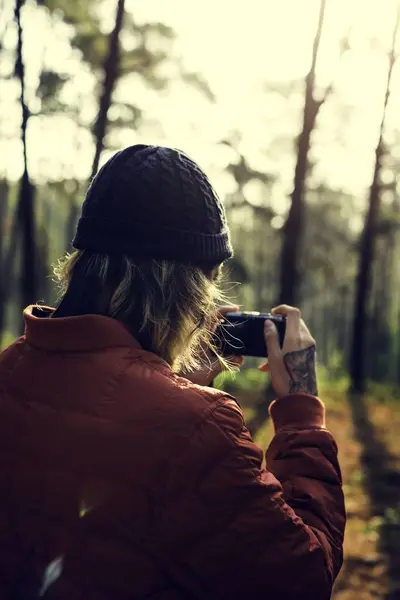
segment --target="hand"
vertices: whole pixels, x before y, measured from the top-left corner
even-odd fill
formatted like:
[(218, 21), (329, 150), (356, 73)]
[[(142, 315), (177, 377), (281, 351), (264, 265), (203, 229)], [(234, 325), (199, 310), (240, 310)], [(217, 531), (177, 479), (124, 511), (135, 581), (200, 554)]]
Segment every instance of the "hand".
[(262, 366), (261, 370), (270, 372), (273, 386), (278, 398), (292, 393), (301, 392), (317, 396), (316, 359), (316, 344), (307, 327), (301, 317), (299, 309), (282, 304), (271, 311), (275, 314), (281, 314), (286, 316), (286, 329), (283, 347), (280, 347), (278, 331), (272, 321), (265, 321), (265, 338), (268, 351), (268, 364)]
[[(225, 369), (221, 363), (210, 350), (204, 348), (204, 358), (202, 361), (202, 365), (198, 370), (190, 372), (185, 372), (178, 374), (183, 377), (184, 377), (196, 385), (207, 386)], [(238, 312), (241, 308), (237, 306), (222, 306), (218, 311), (218, 321), (223, 318), (229, 312)], [(231, 364), (240, 367), (243, 363), (243, 357), (238, 356), (227, 357), (227, 361)]]

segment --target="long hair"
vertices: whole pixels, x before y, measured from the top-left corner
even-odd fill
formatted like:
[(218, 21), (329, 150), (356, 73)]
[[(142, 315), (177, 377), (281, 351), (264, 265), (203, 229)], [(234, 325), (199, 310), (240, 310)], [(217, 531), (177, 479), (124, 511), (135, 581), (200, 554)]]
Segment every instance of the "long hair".
[(205, 265), (201, 267), (172, 261), (135, 260), (123, 255), (93, 253), (85, 250), (66, 255), (54, 268), (60, 291), (58, 307), (54, 316), (70, 316), (80, 314), (100, 314), (114, 318), (124, 323), (143, 348), (158, 355), (178, 371), (196, 369), (209, 348), (227, 366), (223, 358), (219, 356), (212, 342), (216, 321), (216, 308), (224, 299), (220, 287), (220, 269)]

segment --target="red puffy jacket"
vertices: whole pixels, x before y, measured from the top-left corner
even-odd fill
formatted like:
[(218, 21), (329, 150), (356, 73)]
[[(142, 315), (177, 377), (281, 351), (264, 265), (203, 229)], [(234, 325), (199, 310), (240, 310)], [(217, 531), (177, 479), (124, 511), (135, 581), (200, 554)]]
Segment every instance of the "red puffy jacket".
[(158, 357), (142, 350), (124, 326), (111, 318), (93, 315), (54, 319), (33, 316), (45, 312), (26, 309), (26, 334), (0, 356), (0, 599), (91, 600), (271, 599), (276, 600), (327, 600), (341, 564), (345, 516), (336, 444), (323, 426), (324, 410), (322, 403), (312, 396), (295, 395), (278, 400), (271, 410), (277, 433), (267, 453), (267, 470), (262, 468), (263, 452), (252, 442), (237, 402), (223, 392), (197, 386), (173, 374), (168, 365)]

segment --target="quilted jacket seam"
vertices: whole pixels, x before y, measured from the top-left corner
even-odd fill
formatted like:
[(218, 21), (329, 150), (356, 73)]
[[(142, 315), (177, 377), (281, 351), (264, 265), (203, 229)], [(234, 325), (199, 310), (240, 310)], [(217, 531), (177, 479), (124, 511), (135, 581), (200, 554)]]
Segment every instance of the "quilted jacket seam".
[[(205, 417), (196, 429), (196, 434), (200, 427), (212, 418), (220, 431), (228, 443), (226, 447), (228, 452), (230, 451), (235, 454), (240, 462), (246, 466), (246, 468), (250, 467), (249, 471), (256, 481), (260, 481), (261, 470), (253, 466), (247, 457), (245, 457), (238, 451), (238, 447), (235, 443), (230, 434), (224, 431), (214, 416), (215, 411), (225, 402), (226, 396), (219, 401), (218, 406), (212, 406)], [(322, 548), (317, 541), (313, 541), (309, 536), (307, 525), (303, 522), (301, 525), (297, 524), (299, 528), (299, 533), (302, 537), (304, 542), (308, 544), (309, 553), (314, 547), (317, 548), (325, 554)], [(226, 532), (232, 529), (240, 514), (246, 511), (253, 501), (250, 498), (249, 502), (239, 508), (232, 517), (228, 523), (225, 523), (223, 528), (221, 528), (220, 533)], [(270, 500), (275, 509), (279, 511), (285, 521), (293, 520), (282, 508), (281, 504), (271, 496)], [(161, 555), (159, 558), (165, 565), (169, 564), (168, 556)], [(242, 425), (240, 433), (245, 429), (245, 425)], [(278, 485), (282, 484), (277, 480)], [(193, 434), (192, 440), (195, 438)]]
[[(225, 431), (218, 422), (215, 418), (214, 414), (218, 407), (214, 407), (216, 408), (211, 412), (209, 416), (214, 417), (215, 422), (219, 429), (223, 434), (225, 438), (229, 441), (230, 446), (234, 452), (236, 452), (237, 456), (240, 461), (248, 467), (250, 467), (250, 471), (256, 480), (260, 482), (260, 477), (262, 469), (253, 466), (247, 457), (243, 456), (243, 454), (238, 451), (238, 447), (235, 442), (230, 433)], [(308, 540), (310, 549), (313, 543), (310, 537), (307, 532), (307, 526), (305, 523), (301, 526), (301, 530), (307, 540)], [(281, 504), (271, 497), (271, 501), (276, 508), (282, 513), (285, 520), (289, 519), (285, 512), (281, 510)], [(241, 428), (240, 433), (246, 428), (244, 423)], [(282, 488), (282, 485), (277, 478), (278, 483)]]
[(127, 372), (133, 365), (138, 359), (133, 356), (128, 354), (126, 358), (129, 360), (128, 364), (116, 374), (112, 377), (110, 377), (108, 384), (109, 388), (107, 392), (103, 397), (103, 401), (108, 401), (111, 395), (115, 393), (117, 396), (118, 389), (121, 384), (121, 381)]

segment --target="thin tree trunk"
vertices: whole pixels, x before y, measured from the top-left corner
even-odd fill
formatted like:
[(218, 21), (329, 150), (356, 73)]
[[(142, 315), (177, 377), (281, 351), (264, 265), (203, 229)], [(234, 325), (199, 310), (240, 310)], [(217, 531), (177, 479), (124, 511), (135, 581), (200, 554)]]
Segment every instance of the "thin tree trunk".
[(343, 364), (347, 366), (348, 358), (347, 353), (348, 343), (349, 321), (349, 300), (351, 293), (347, 284), (343, 284), (338, 290), (338, 301), (337, 305), (340, 309), (336, 308), (337, 313), (336, 317), (337, 321), (337, 346), (342, 358)]
[[(8, 192), (9, 186), (5, 179), (1, 184), (0, 197), (0, 275), (3, 271), (3, 269), (5, 242), (6, 224), (8, 200)], [(1, 344), (2, 335), (4, 331), (5, 323), (6, 299), (6, 281), (1, 276), (0, 281), (0, 348)]]
[[(396, 358), (397, 346), (396, 340), (397, 318), (397, 310), (398, 278), (397, 273), (398, 267), (396, 264), (396, 248), (397, 228), (393, 227), (389, 230), (387, 242), (388, 246), (388, 266), (387, 277), (390, 277), (390, 289), (390, 301), (388, 319), (389, 317), (389, 330), (390, 334), (388, 364), (389, 362), (389, 379), (393, 384), (397, 384), (397, 362)], [(393, 190), (392, 207), (394, 215), (398, 218), (400, 208), (396, 191), (396, 181), (393, 186)]]
[[(37, 289), (40, 300), (48, 304), (49, 304), (49, 298), (50, 286), (49, 277), (50, 273), (49, 269), (50, 245), (50, 241), (49, 232), (53, 231), (52, 213), (53, 207), (51, 202), (49, 202), (47, 193), (45, 193), (42, 202), (42, 211), (40, 227), (37, 233), (36, 239), (37, 241)], [(36, 202), (36, 209), (37, 207), (37, 200)]]
[(23, 58), (23, 33), (21, 23), (21, 10), (24, 4), (24, 0), (16, 0), (15, 17), (17, 25), (18, 35), (16, 65), (16, 74), (20, 82), (20, 103), (22, 115), (21, 132), (21, 136), (23, 147), (24, 168), (19, 193), (18, 201), (20, 222), (22, 238), (22, 258), (21, 281), (21, 296), (22, 306), (24, 307), (31, 303), (36, 301), (36, 287), (35, 232), (34, 201), (34, 189), (30, 181), (28, 169), (27, 156), (27, 143), (26, 136), (29, 117), (29, 113), (25, 99), (24, 65)]
[(330, 337), (332, 329), (330, 326), (332, 322), (331, 315), (331, 304), (329, 300), (330, 292), (328, 283), (329, 279), (327, 279), (325, 283), (325, 287), (324, 291), (322, 295), (322, 305), (321, 309), (322, 313), (321, 342), (321, 349), (323, 357), (323, 362), (327, 368), (328, 366), (329, 368), (330, 356), (331, 341)]
[(396, 192), (398, 180), (398, 176), (394, 182), (391, 190), (392, 194), (392, 201), (391, 205), (395, 222), (389, 228), (386, 234), (385, 240), (387, 256), (386, 265), (381, 274), (381, 288), (383, 291), (384, 305), (384, 309), (387, 314), (387, 331), (388, 335), (387, 344), (387, 359), (388, 380), (396, 386), (398, 378), (397, 367), (398, 345), (398, 327), (397, 316), (398, 310), (399, 288), (398, 239), (398, 220), (400, 213), (399, 199)]
[(259, 311), (265, 311), (265, 307), (263, 303), (263, 296), (265, 280), (265, 263), (263, 249), (263, 244), (264, 228), (255, 214), (253, 216), (253, 229), (252, 236), (253, 234), (254, 254), (253, 260), (254, 266), (254, 310)]
[(397, 374), (396, 383), (399, 387), (400, 385), (400, 307), (398, 307), (397, 318), (397, 328), (396, 341), (397, 345), (396, 362), (396, 368), (397, 366), (396, 373)]
[(279, 304), (284, 303), (294, 305), (298, 303), (299, 274), (299, 263), (302, 240), (304, 231), (305, 209), (305, 201), (304, 197), (306, 180), (308, 169), (308, 158), (311, 136), (320, 107), (325, 99), (317, 101), (314, 96), (317, 57), (319, 50), (326, 5), (326, 0), (321, 0), (320, 4), (318, 24), (313, 46), (311, 67), (306, 79), (305, 99), (302, 130), (298, 139), (297, 152), (297, 159), (294, 178), (294, 187), (291, 197), (291, 204), (288, 216), (283, 229), (283, 242), (280, 261), (280, 279)]
[(2, 264), (4, 256), (5, 239), (6, 229), (6, 225), (8, 202), (8, 198), (9, 188), (8, 183), (5, 179), (0, 182), (0, 265)]
[[(392, 309), (393, 313), (392, 317), (394, 330), (394, 337), (392, 349), (392, 380), (395, 385), (400, 385), (400, 297), (400, 233), (397, 226), (393, 233), (393, 254), (394, 276), (394, 290), (393, 305)], [(393, 208), (397, 218), (400, 216), (400, 199), (397, 194), (397, 184), (400, 180), (400, 176), (397, 175), (394, 187), (395, 187), (393, 203)]]
[(380, 176), (384, 151), (384, 143), (383, 139), (386, 111), (390, 94), (390, 86), (396, 57), (395, 50), (398, 29), (400, 18), (400, 3), (393, 33), (386, 84), (384, 101), (381, 120), (379, 139), (375, 151), (375, 162), (372, 182), (369, 195), (369, 203), (363, 230), (360, 237), (359, 265), (356, 280), (353, 327), (349, 370), (352, 390), (359, 393), (363, 392), (365, 388), (365, 370), (364, 359), (368, 317), (367, 312), (367, 303), (371, 289), (372, 267), (374, 256), (376, 232), (379, 218), (381, 199)]
[(92, 167), (91, 180), (98, 171), (100, 157), (104, 146), (104, 139), (106, 134), (108, 121), (107, 116), (112, 100), (112, 96), (119, 73), (119, 63), (120, 55), (119, 38), (122, 27), (125, 7), (125, 0), (118, 0), (115, 22), (114, 28), (110, 35), (109, 42), (109, 49), (104, 64), (104, 71), (103, 88), (99, 104), (99, 112), (94, 127), (94, 133), (96, 145), (95, 154)]
[(366, 313), (372, 317), (368, 319), (366, 326), (366, 332), (365, 369), (372, 381), (383, 381), (388, 378), (389, 352), (390, 300), (390, 295), (391, 277), (388, 278), (389, 264), (389, 256), (387, 239), (383, 238), (375, 241), (374, 257), (371, 274), (371, 288)]
[(9, 240), (4, 252), (4, 257), (1, 272), (1, 279), (4, 284), (2, 288), (3, 292), (3, 296), (2, 300), (5, 306), (6, 305), (9, 297), (10, 284), (12, 279), (17, 255), (19, 234), (20, 232), (21, 208), (17, 199), (17, 202), (12, 219), (11, 230), (9, 236), (8, 235)]

